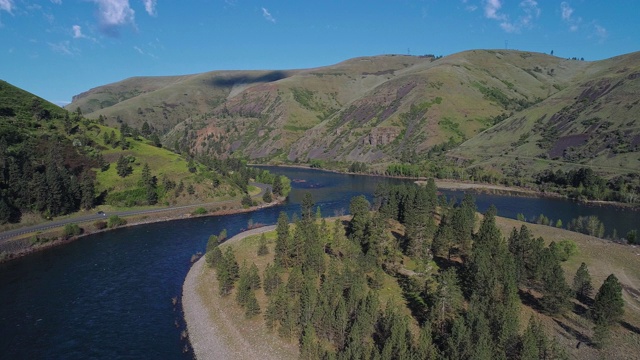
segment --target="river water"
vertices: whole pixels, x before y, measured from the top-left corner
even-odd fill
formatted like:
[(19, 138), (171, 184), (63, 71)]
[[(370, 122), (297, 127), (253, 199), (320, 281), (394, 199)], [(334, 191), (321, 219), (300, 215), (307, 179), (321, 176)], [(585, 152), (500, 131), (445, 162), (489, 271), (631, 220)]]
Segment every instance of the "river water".
[[(370, 198), (379, 182), (401, 183), (406, 180), (339, 174), (292, 168), (268, 168), (273, 172), (285, 175), (294, 180), (293, 189), (286, 203), (276, 207), (262, 209), (256, 212), (215, 217), (206, 217), (143, 225), (89, 236), (69, 244), (30, 255), (0, 266), (0, 359), (189, 359), (193, 356), (181, 334), (184, 329), (180, 304), (174, 304), (174, 299), (180, 300), (182, 283), (190, 267), (190, 256), (204, 250), (208, 237), (225, 229), (230, 237), (247, 227), (249, 223), (275, 224), (280, 211), (286, 211), (290, 216), (299, 210), (299, 205), (305, 192), (309, 191), (325, 216), (347, 213), (351, 197), (363, 194)], [(598, 215), (609, 229), (617, 228), (619, 235), (639, 226), (640, 213), (609, 207), (588, 207), (567, 200), (486, 195), (476, 195), (478, 207), (482, 212), (492, 204), (496, 205), (500, 216), (515, 217), (518, 212), (530, 218), (542, 213), (554, 220), (560, 218), (565, 223), (577, 216)], [(462, 198), (462, 192), (445, 192), (445, 194)]]

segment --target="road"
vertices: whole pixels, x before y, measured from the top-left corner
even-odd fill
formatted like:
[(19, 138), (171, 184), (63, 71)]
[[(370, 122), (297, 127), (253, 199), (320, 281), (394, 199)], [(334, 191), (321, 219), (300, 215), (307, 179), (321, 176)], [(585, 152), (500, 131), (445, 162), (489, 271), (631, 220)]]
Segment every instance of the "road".
[[(116, 215), (120, 217), (124, 217), (136, 215), (159, 213), (167, 211), (171, 211), (208, 206), (222, 205), (235, 202), (239, 200), (222, 201), (179, 206), (157, 208), (151, 209), (112, 212), (100, 214), (96, 213), (91, 215), (53, 221), (3, 232), (0, 233), (0, 242), (6, 241), (23, 234), (36, 232), (40, 232), (46, 230), (63, 226), (70, 223), (76, 223), (76, 224), (104, 219), (105, 220), (110, 216)], [(271, 189), (271, 185), (253, 182), (249, 184), (261, 189), (260, 193), (252, 197), (260, 199), (267, 189)]]

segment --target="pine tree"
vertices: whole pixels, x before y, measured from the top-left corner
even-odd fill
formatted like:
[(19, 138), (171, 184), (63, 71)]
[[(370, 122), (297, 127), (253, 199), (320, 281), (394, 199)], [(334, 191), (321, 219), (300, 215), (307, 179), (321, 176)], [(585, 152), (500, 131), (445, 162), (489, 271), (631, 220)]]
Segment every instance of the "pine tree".
[(278, 197), (283, 195), (283, 186), (282, 181), (279, 175), (276, 175), (274, 178), (272, 185), (272, 191), (274, 195)]
[(622, 287), (615, 274), (610, 274), (602, 285), (595, 297), (593, 306), (591, 310), (591, 315), (595, 323), (609, 326), (619, 321), (624, 313), (624, 301), (622, 297)]
[(580, 266), (575, 275), (573, 281), (573, 289), (575, 292), (577, 299), (581, 301), (590, 297), (593, 290), (593, 287), (591, 283), (591, 277), (588, 270), (587, 265), (583, 262)]
[[(571, 292), (570, 288), (566, 283), (563, 270), (558, 259), (555, 255), (551, 254), (546, 257), (551, 258), (551, 262), (546, 264), (542, 279), (543, 281), (542, 290), (543, 296), (541, 300), (541, 304), (545, 310), (552, 314), (558, 314), (564, 311), (569, 305), (569, 300)], [(552, 253), (552, 249), (545, 249), (545, 252)]]
[(280, 277), (278, 268), (270, 263), (265, 267), (264, 274), (264, 290), (266, 295), (269, 296), (279, 287), (282, 282)]
[(290, 242), (289, 225), (289, 221), (288, 217), (285, 212), (280, 212), (277, 222), (276, 231), (277, 234), (275, 248), (275, 258), (274, 258), (276, 265), (287, 268), (291, 265), (289, 244)]
[(248, 291), (247, 296), (245, 304), (245, 317), (247, 318), (251, 318), (259, 314), (260, 314), (261, 310), (259, 304), (255, 295), (254, 291)]
[(122, 155), (121, 154), (117, 161), (116, 165), (116, 169), (119, 176), (124, 178), (132, 172), (132, 168), (129, 164), (129, 160)]
[(434, 310), (437, 314), (438, 322), (443, 329), (447, 322), (457, 317), (458, 313), (461, 309), (464, 302), (463, 294), (460, 288), (457, 273), (454, 268), (449, 268), (440, 274), (436, 291), (434, 295)]
[(269, 250), (267, 246), (267, 242), (266, 238), (265, 233), (262, 233), (259, 242), (259, 246), (257, 251), (257, 255), (259, 256), (263, 256), (268, 254), (269, 252)]
[(248, 283), (250, 287), (251, 290), (257, 290), (261, 288), (261, 280), (259, 275), (259, 271), (255, 263), (252, 263), (248, 270)]

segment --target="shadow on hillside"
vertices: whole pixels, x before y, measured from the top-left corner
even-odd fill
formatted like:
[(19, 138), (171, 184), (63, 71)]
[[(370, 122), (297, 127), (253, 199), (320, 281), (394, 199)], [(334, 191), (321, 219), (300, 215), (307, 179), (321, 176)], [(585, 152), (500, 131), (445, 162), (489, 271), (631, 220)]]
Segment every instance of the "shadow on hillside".
[(591, 345), (591, 339), (587, 336), (578, 330), (563, 322), (557, 319), (553, 319), (564, 331), (577, 340), (582, 343)]
[(463, 275), (461, 273), (463, 269), (462, 263), (457, 261), (446, 258), (447, 257), (434, 256), (433, 259), (440, 269), (445, 270), (449, 268), (454, 267), (458, 273), (459, 276)]
[(640, 335), (640, 328), (637, 327), (625, 321), (621, 321), (620, 323), (622, 327), (639, 335)]
[(250, 73), (240, 75), (236, 75), (221, 77), (215, 77), (210, 80), (210, 85), (222, 87), (229, 87), (233, 86), (237, 84), (244, 84), (259, 83), (272, 82), (280, 80), (288, 77), (291, 75), (289, 73), (282, 71), (270, 71), (272, 72), (261, 73), (253, 75)]
[(544, 309), (542, 307), (539, 300), (532, 294), (528, 291), (522, 290), (523, 289), (518, 289), (518, 294), (523, 304), (530, 307), (536, 311), (539, 312), (543, 312)]
[(574, 301), (573, 306), (573, 312), (578, 315), (583, 317), (587, 317), (589, 309), (585, 306), (579, 303), (575, 303)]

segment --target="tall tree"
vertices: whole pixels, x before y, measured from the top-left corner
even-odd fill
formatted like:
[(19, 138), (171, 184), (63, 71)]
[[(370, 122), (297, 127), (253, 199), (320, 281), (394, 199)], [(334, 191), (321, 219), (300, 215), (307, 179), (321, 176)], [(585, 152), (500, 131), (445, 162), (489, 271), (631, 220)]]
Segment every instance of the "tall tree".
[(574, 277), (573, 282), (573, 289), (575, 292), (577, 299), (582, 301), (590, 297), (593, 291), (593, 287), (591, 281), (591, 277), (588, 270), (587, 265), (583, 262), (578, 269)]
[(276, 230), (277, 234), (275, 248), (275, 261), (276, 265), (286, 268), (291, 265), (290, 252), (290, 244), (289, 221), (287, 214), (281, 211), (277, 221)]
[(597, 325), (598, 324), (611, 325), (620, 320), (624, 312), (624, 301), (622, 297), (622, 287), (619, 281), (615, 275), (611, 274), (607, 278), (602, 285), (596, 295), (591, 311), (591, 315)]

